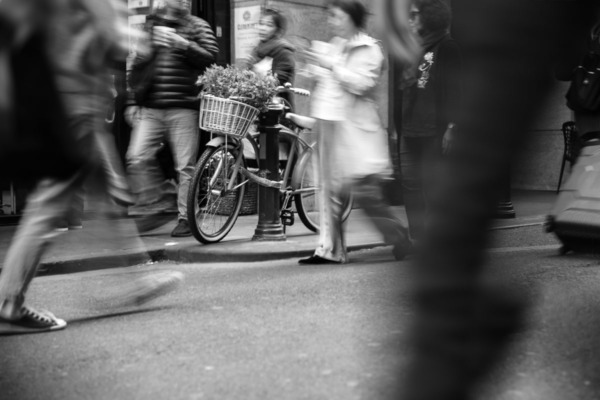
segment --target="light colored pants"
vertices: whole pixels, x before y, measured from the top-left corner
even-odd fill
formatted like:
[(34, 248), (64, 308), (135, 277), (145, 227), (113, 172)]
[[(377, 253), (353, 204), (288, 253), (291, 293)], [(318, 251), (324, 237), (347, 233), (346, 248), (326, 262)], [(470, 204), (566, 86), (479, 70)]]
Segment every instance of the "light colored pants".
[(133, 130), (130, 144), (127, 154), (128, 170), (131, 177), (132, 188), (140, 204), (146, 204), (161, 198), (160, 188), (164, 180), (164, 175), (161, 171), (157, 161), (156, 156), (163, 142), (167, 140), (173, 153), (173, 158), (179, 181), (177, 198), (179, 219), (187, 219), (187, 196), (190, 182), (194, 169), (198, 151), (199, 141), (198, 114), (197, 110), (179, 108), (160, 109), (142, 108), (140, 121)]
[(39, 181), (27, 197), (25, 210), (7, 253), (0, 276), (0, 313), (4, 316), (15, 316), (23, 304), (25, 294), (31, 281), (35, 275), (41, 258), (53, 239), (57, 234), (55, 228), (72, 213), (75, 204), (82, 201), (82, 184), (94, 166), (101, 167), (102, 185), (110, 192), (114, 188), (124, 189), (126, 183), (113, 139), (98, 126), (95, 115), (70, 115), (69, 126), (80, 141), (78, 145), (90, 150), (90, 165), (86, 166), (67, 179), (50, 178)]
[(406, 227), (393, 213), (389, 206), (385, 201), (382, 191), (382, 176), (373, 175), (358, 177), (349, 175), (344, 169), (344, 163), (339, 159), (345, 156), (336, 151), (339, 135), (345, 134), (334, 121), (320, 121), (319, 144), (319, 163), (322, 195), (320, 205), (320, 233), (319, 244), (314, 254), (326, 259), (344, 263), (348, 261), (343, 222), (343, 204), (348, 192), (352, 191), (354, 200), (363, 210), (367, 215), (376, 229), (381, 233), (385, 242), (393, 245), (405, 243), (408, 236)]
[(38, 183), (28, 197), (26, 206), (20, 223), (13, 238), (5, 259), (0, 277), (0, 311), (7, 316), (16, 314), (23, 304), (25, 294), (31, 281), (35, 275), (41, 258), (46, 249), (57, 234), (55, 230), (59, 222), (66, 218), (72, 206), (73, 201), (80, 191), (84, 172), (80, 171), (68, 180), (45, 179)]

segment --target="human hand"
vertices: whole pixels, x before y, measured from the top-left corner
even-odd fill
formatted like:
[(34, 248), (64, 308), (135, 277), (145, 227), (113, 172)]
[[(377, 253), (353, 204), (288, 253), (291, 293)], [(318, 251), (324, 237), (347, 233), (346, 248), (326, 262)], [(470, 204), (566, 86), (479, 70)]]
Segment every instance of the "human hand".
[(154, 45), (160, 47), (167, 47), (171, 46), (171, 41), (168, 32), (172, 31), (173, 33), (175, 29), (161, 26), (154, 26), (152, 32), (152, 40)]
[(331, 57), (327, 55), (319, 53), (309, 49), (304, 54), (306, 62), (315, 65), (328, 69), (332, 69), (333, 63)]
[(124, 117), (126, 122), (131, 126), (129, 127), (134, 127), (139, 119), (140, 119), (141, 109), (139, 106), (128, 106), (124, 111)]
[(153, 40), (154, 44), (160, 47), (176, 47), (182, 49), (186, 49), (189, 45), (189, 41), (181, 36), (182, 35), (177, 34), (174, 28), (165, 27), (161, 26), (158, 26), (153, 28)]
[(184, 50), (188, 48), (190, 44), (189, 40), (186, 39), (180, 35), (174, 32), (168, 34), (170, 38), (172, 45), (173, 45), (178, 48)]
[(455, 124), (451, 123), (449, 123), (447, 128), (442, 138), (442, 153), (445, 154), (449, 153), (452, 148), (455, 138)]

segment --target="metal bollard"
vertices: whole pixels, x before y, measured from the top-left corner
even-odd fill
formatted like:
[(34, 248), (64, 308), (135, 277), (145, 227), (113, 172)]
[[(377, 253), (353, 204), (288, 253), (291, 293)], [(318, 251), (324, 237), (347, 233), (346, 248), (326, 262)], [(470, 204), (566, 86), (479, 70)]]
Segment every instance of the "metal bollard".
[[(266, 178), (276, 181), (280, 179), (279, 174), (279, 127), (277, 127), (280, 117), (284, 111), (283, 105), (272, 105), (266, 113), (261, 114), (259, 128), (260, 157), (261, 172), (266, 170)], [(258, 208), (259, 220), (252, 240), (267, 241), (282, 241), (286, 239), (283, 226), (280, 219), (280, 193), (278, 189), (264, 186), (259, 186), (258, 191)]]

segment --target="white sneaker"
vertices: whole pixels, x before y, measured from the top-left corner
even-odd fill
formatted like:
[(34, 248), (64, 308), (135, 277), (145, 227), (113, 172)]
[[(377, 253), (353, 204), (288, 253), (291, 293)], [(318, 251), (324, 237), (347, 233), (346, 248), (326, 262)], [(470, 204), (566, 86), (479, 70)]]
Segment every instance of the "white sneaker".
[(0, 317), (0, 335), (22, 334), (44, 332), (59, 330), (63, 329), (68, 325), (64, 320), (57, 318), (49, 311), (38, 311), (29, 307), (23, 306), (20, 311), (21, 315), (18, 319), (7, 319)]

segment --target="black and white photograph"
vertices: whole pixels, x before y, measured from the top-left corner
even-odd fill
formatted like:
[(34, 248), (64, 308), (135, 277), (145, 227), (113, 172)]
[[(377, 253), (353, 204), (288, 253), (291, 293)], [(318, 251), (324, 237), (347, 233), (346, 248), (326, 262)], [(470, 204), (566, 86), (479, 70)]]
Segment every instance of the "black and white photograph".
[(589, 0), (0, 0), (0, 400), (600, 400), (600, 1)]

